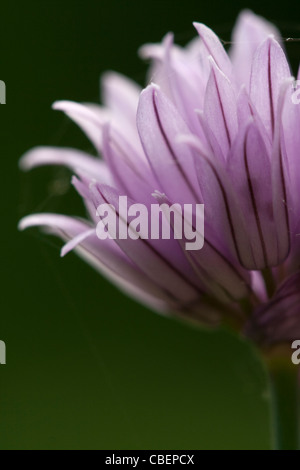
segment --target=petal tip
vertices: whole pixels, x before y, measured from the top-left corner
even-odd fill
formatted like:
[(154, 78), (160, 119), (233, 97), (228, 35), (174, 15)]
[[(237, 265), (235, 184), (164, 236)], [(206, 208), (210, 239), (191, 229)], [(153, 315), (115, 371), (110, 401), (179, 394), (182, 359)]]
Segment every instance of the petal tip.
[(160, 86), (153, 82), (151, 82), (147, 87), (142, 90), (141, 95), (141, 96), (148, 95), (148, 94), (153, 92), (158, 91), (160, 90)]
[(61, 258), (65, 257), (65, 256), (69, 251), (67, 248), (67, 244), (63, 246), (60, 251), (60, 256)]
[(65, 111), (65, 105), (68, 104), (73, 103), (72, 101), (66, 100), (58, 100), (54, 102), (51, 107), (54, 110)]
[(25, 217), (21, 219), (18, 223), (17, 227), (19, 231), (22, 231), (26, 229), (27, 227), (27, 223), (26, 221), (27, 217)]
[(18, 166), (21, 171), (25, 172), (29, 171), (32, 167), (30, 156), (30, 153), (32, 152), (27, 152), (21, 157), (18, 163)]

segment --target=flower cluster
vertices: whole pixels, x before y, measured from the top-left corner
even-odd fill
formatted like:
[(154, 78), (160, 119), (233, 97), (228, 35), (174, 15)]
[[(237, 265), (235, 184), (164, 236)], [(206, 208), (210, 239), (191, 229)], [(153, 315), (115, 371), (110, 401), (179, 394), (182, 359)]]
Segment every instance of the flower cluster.
[[(144, 90), (119, 74), (107, 72), (102, 79), (104, 105), (85, 105), (67, 101), (56, 102), (53, 107), (62, 111), (82, 128), (102, 158), (94, 157), (77, 150), (62, 148), (35, 148), (21, 159), (21, 167), (26, 170), (39, 165), (66, 165), (77, 175), (72, 178), (75, 189), (83, 198), (88, 214), (87, 220), (52, 214), (37, 214), (26, 217), (19, 223), (22, 229), (33, 225), (45, 226), (66, 241), (62, 255), (73, 249), (88, 262), (126, 292), (160, 312), (172, 314), (207, 325), (230, 324), (264, 348), (292, 341), (300, 336), (300, 106), (295, 105), (292, 99), (294, 81), (276, 27), (247, 10), (240, 14), (234, 30), (231, 50), (227, 53), (218, 37), (204, 24), (194, 23), (199, 36), (184, 48), (174, 45), (172, 34), (168, 34), (160, 44), (148, 44), (141, 48), (141, 56), (151, 60), (151, 82)], [(96, 209), (101, 203), (116, 206), (119, 196), (127, 196), (129, 201), (149, 206), (156, 201), (167, 204), (205, 204), (205, 244), (200, 251), (185, 251), (184, 241), (173, 239), (99, 239), (96, 234), (97, 216)], [(127, 223), (120, 217), (119, 225)]]

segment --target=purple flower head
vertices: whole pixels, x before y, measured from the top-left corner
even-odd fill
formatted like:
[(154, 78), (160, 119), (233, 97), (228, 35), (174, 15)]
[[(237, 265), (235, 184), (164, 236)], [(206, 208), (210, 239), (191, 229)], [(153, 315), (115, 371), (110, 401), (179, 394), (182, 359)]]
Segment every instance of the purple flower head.
[[(264, 348), (285, 344), (300, 337), (300, 107), (293, 101), (294, 81), (280, 41), (280, 35), (274, 26), (248, 11), (240, 13), (233, 35), (233, 44), (228, 54), (216, 35), (204, 24), (194, 23), (199, 36), (184, 48), (175, 45), (171, 33), (161, 43), (142, 46), (140, 54), (152, 62), (150, 71), (151, 83), (143, 90), (120, 74), (106, 73), (102, 79), (104, 106), (80, 104), (68, 101), (55, 102), (53, 108), (64, 112), (83, 129), (99, 154), (97, 158), (76, 150), (63, 148), (35, 148), (21, 159), (21, 167), (27, 170), (39, 165), (65, 165), (74, 172), (73, 185), (83, 199), (87, 209), (87, 220), (53, 214), (37, 214), (26, 217), (20, 222), (20, 227), (43, 226), (66, 241), (61, 254), (74, 250), (85, 260), (115, 283), (119, 288), (158, 311), (176, 315), (206, 325), (230, 324)], [(100, 239), (97, 235), (97, 208), (102, 204), (108, 204), (119, 223), (119, 231), (127, 229), (128, 223), (121, 214), (118, 204), (120, 196), (126, 196), (131, 204), (142, 204), (148, 209), (155, 203), (170, 205), (205, 204), (205, 241), (202, 250), (186, 250), (184, 241), (173, 236), (168, 239), (137, 236), (135, 240), (121, 236)]]

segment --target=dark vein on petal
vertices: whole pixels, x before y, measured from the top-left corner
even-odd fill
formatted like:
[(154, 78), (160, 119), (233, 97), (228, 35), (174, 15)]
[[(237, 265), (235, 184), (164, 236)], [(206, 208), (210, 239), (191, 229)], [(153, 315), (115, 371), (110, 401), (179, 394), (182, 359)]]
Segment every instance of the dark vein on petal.
[(271, 123), (271, 127), (272, 137), (274, 133), (274, 120), (275, 122), (274, 113), (274, 107), (272, 89), (271, 69), (271, 44), (269, 44), (268, 55), (268, 73), (269, 99), (270, 105)]
[(288, 242), (289, 248), (288, 252), (290, 250), (290, 246), (289, 227), (289, 215), (287, 205), (287, 193), (285, 180), (284, 171), (283, 165), (281, 147), (279, 150), (280, 171), (280, 175), (283, 193), (284, 201), (283, 200), (284, 205), (285, 219), (287, 230)]
[(153, 93), (152, 97), (155, 116), (161, 133), (167, 147), (170, 153), (180, 172), (180, 173), (186, 184), (189, 188), (195, 199), (196, 201), (198, 198), (198, 196), (195, 191), (188, 178), (177, 157), (172, 147), (166, 134), (159, 116), (154, 93)]
[[(209, 246), (209, 247), (221, 260), (232, 272), (239, 280), (241, 282), (246, 286), (247, 290), (251, 293), (253, 293), (251, 286), (248, 283), (227, 257), (213, 244), (210, 240), (206, 238), (204, 243)], [(212, 279), (208, 272), (206, 268), (200, 264), (196, 256), (191, 256), (191, 254), (186, 252), (182, 246), (180, 242), (179, 245), (183, 251), (185, 255), (191, 264), (193, 266), (190, 260), (190, 257), (200, 270), (205, 272), (207, 276), (208, 276)], [(224, 291), (226, 290), (213, 278), (213, 282), (217, 285)], [(193, 223), (192, 226), (194, 232), (197, 231)], [(172, 223), (172, 228), (174, 231), (174, 227)], [(226, 293), (230, 296), (228, 292)]]
[[(183, 280), (187, 284), (192, 286), (196, 291), (202, 295), (205, 293), (196, 285), (192, 283), (189, 279), (185, 277), (181, 271), (180, 271), (174, 266), (155, 249), (147, 240), (140, 238), (138, 239), (145, 245), (164, 263)], [(99, 193), (105, 202), (105, 203), (110, 204), (109, 202), (102, 193), (101, 191), (97, 186), (97, 189)], [(116, 215), (122, 220), (118, 211), (116, 209)], [(129, 224), (127, 220), (127, 227), (128, 229), (130, 224)]]
[[(174, 296), (174, 294), (161, 286), (157, 283), (148, 277), (140, 268), (135, 262), (132, 266), (133, 269), (137, 269), (140, 273), (147, 277), (152, 283), (168, 297), (170, 301), (174, 302), (175, 305), (179, 305), (184, 306), (184, 302)], [(81, 243), (76, 247), (86, 252), (97, 260), (98, 260), (100, 264), (104, 265), (108, 270), (130, 284), (135, 285), (130, 281), (129, 281), (122, 275), (116, 270), (112, 268), (109, 264), (106, 263), (93, 252), (95, 251), (90, 250), (84, 245)], [(62, 234), (67, 240), (74, 238), (69, 235), (63, 230), (59, 229)], [(150, 295), (155, 298), (163, 302), (166, 302), (165, 299), (159, 297), (151, 293)], [(148, 293), (147, 291), (139, 286), (137, 288), (146, 293)]]
[(237, 241), (236, 235), (232, 218), (231, 214), (228, 200), (227, 196), (226, 191), (218, 174), (215, 168), (208, 158), (205, 155), (201, 154), (201, 156), (208, 164), (214, 174), (215, 177), (220, 188), (223, 198), (225, 206), (226, 213), (230, 229), (232, 238), (237, 256), (239, 261), (242, 266), (244, 265), (241, 257)]
[(231, 139), (227, 123), (224, 109), (220, 94), (220, 93), (217, 81), (215, 74), (215, 71), (213, 71), (214, 79), (216, 87), (217, 93), (221, 111), (222, 117), (223, 118), (226, 135), (228, 142), (230, 148), (231, 145)]
[(116, 140), (112, 140), (112, 144), (115, 145), (116, 149), (120, 152), (121, 156), (123, 156), (123, 160), (134, 173), (145, 182), (146, 182), (146, 180), (142, 174), (140, 173), (136, 167), (132, 162), (125, 151), (124, 150), (118, 143)]
[(265, 265), (268, 266), (268, 259), (265, 241), (264, 239), (259, 213), (256, 202), (255, 195), (251, 179), (251, 176), (248, 163), (247, 150), (246, 148), (248, 135), (245, 136), (243, 151), (244, 149), (244, 161), (247, 178), (248, 185), (250, 196), (252, 206), (255, 218), (257, 228), (259, 235)]
[(215, 55), (213, 49), (212, 51), (209, 45), (209, 42), (204, 39), (203, 35), (199, 35), (201, 36), (201, 40), (202, 40), (210, 56), (212, 56), (215, 62), (220, 69), (221, 69), (221, 67), (217, 60), (216, 53)]

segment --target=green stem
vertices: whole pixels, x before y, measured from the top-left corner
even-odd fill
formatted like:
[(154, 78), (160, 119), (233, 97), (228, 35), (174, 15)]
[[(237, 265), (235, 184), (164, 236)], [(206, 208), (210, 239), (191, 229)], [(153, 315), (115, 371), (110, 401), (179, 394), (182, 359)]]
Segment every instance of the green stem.
[(290, 361), (285, 363), (272, 361), (268, 363), (268, 370), (270, 379), (272, 430), (274, 444), (273, 445), (274, 450), (300, 450), (300, 415), (299, 411), (300, 403), (300, 393), (299, 368)]

